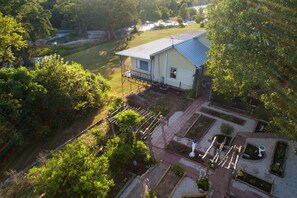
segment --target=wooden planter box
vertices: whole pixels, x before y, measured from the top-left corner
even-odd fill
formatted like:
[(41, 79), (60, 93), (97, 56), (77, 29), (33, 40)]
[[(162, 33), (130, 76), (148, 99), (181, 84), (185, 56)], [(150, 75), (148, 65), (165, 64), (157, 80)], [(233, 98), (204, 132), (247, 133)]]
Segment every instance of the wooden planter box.
[(273, 184), (263, 180), (250, 174), (243, 171), (242, 170), (243, 176), (242, 176), (237, 175), (235, 179), (247, 185), (257, 189), (262, 192), (266, 194), (271, 195)]
[(286, 159), (288, 147), (288, 145), (286, 142), (278, 141), (277, 141), (275, 146), (274, 151), (273, 159), (270, 166), (270, 173), (275, 175), (279, 177), (284, 177), (284, 172)]
[(169, 166), (164, 173), (157, 183), (153, 190), (155, 191), (158, 197), (171, 197), (179, 184), (182, 180), (184, 178), (185, 174), (184, 173), (181, 177), (176, 175), (172, 170), (171, 166)]

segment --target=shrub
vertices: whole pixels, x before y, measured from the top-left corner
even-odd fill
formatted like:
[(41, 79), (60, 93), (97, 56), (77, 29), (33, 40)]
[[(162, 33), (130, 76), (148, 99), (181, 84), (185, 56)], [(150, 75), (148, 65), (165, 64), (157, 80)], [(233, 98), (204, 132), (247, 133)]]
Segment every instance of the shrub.
[(160, 102), (156, 102), (158, 103), (153, 107), (152, 106), (151, 111), (155, 113), (155, 114), (162, 113), (160, 114), (164, 116), (168, 114), (170, 110), (169, 109), (168, 104)]
[(204, 191), (208, 191), (209, 190), (209, 186), (208, 177), (202, 177), (204, 178), (200, 178), (197, 182), (198, 187), (204, 190)]
[(229, 134), (233, 133), (234, 129), (234, 127), (233, 126), (229, 124), (223, 123), (220, 128), (221, 129), (221, 133), (229, 135)]
[(108, 113), (113, 113), (114, 112), (122, 106), (120, 105), (124, 102), (123, 101), (121, 97), (115, 97), (112, 102), (111, 106), (108, 111), (110, 112)]
[(180, 165), (176, 164), (172, 166), (172, 169), (175, 174), (180, 177), (184, 174), (184, 170)]
[(145, 194), (145, 198), (157, 198), (157, 195), (155, 191), (150, 190), (150, 191)]

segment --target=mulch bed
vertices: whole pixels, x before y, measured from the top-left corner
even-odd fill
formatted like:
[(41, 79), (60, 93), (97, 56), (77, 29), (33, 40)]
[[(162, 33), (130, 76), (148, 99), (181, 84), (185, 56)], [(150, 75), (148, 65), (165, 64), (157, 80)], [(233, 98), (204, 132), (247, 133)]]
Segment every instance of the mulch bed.
[(180, 137), (184, 137), (185, 134), (193, 124), (194, 123), (198, 120), (200, 114), (195, 114), (197, 113), (193, 114), (189, 120), (185, 123), (177, 133), (176, 135)]
[[(199, 156), (199, 154), (203, 155), (205, 154), (196, 150), (195, 153), (196, 154), (194, 158), (189, 157), (189, 153), (191, 152), (191, 147), (186, 146), (175, 141), (172, 141), (168, 144), (167, 149), (167, 150), (173, 153), (179, 154), (179, 155), (183, 156), (183, 157), (188, 159), (205, 165), (205, 162)], [(208, 158), (212, 158), (213, 156), (208, 155)]]
[(272, 190), (272, 184), (259, 178), (249, 174), (243, 171), (242, 170), (242, 175), (237, 175), (237, 179), (238, 179), (263, 191), (270, 194)]
[(246, 121), (238, 117), (228, 114), (227, 114), (213, 110), (208, 108), (202, 107), (200, 111), (216, 117), (218, 117), (225, 120), (241, 125), (245, 124)]
[(164, 197), (164, 198), (169, 197), (169, 196), (174, 189), (177, 184), (181, 178), (174, 173), (171, 168), (170, 168), (168, 172), (166, 174), (161, 180), (157, 187), (156, 186), (155, 191), (157, 195), (157, 196), (161, 198)]
[(258, 155), (259, 151), (257, 147), (250, 144), (247, 144), (246, 149), (245, 147), (244, 156), (243, 154), (242, 158), (250, 160), (259, 160), (263, 158), (264, 158), (265, 154), (266, 153), (262, 152), (262, 157), (259, 157)]
[(197, 140), (201, 139), (209, 129), (215, 121), (216, 120), (203, 115), (201, 115), (191, 128), (188, 131), (185, 137), (186, 137), (193, 140), (193, 139)]
[(272, 163), (270, 167), (271, 170), (270, 171), (271, 173), (277, 175), (275, 176), (283, 177), (284, 175), (285, 163), (287, 151), (288, 145), (286, 142), (278, 141), (276, 144), (275, 150), (274, 151), (274, 155)]

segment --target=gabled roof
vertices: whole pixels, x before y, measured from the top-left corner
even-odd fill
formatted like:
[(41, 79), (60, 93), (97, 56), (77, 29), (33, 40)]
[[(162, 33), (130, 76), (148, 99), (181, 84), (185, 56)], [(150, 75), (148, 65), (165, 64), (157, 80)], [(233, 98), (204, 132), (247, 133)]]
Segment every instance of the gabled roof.
[(204, 45), (196, 39), (191, 39), (177, 44), (173, 47), (186, 58), (194, 65), (197, 67), (199, 67), (204, 64), (204, 63), (207, 59), (207, 53), (209, 49)]
[(198, 30), (196, 31), (189, 31), (179, 34), (168, 37), (144, 44), (136, 47), (121, 51), (116, 53), (118, 55), (143, 59), (149, 60), (151, 56), (155, 55), (161, 52), (171, 48), (176, 45), (180, 43), (193, 38), (197, 38), (202, 35), (206, 33), (206, 31), (202, 30)]

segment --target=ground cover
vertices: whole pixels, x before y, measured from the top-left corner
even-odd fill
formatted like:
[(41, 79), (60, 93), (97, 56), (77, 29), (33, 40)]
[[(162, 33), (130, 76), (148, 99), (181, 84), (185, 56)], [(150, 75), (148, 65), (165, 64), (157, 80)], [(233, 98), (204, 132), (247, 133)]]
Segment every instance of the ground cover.
[(208, 108), (202, 107), (200, 111), (216, 117), (218, 117), (225, 120), (241, 125), (243, 125), (245, 122), (246, 121), (240, 118), (229, 114), (227, 114), (213, 110)]
[(154, 190), (156, 193), (158, 197), (169, 197), (172, 192), (174, 189), (176, 185), (177, 185), (181, 178), (181, 176), (179, 176), (174, 172), (172, 166), (165, 174), (157, 184), (157, 185)]
[(259, 178), (249, 174), (245, 172), (240, 170), (237, 176), (237, 180), (238, 179), (260, 190), (270, 194), (272, 190), (272, 184)]
[(248, 145), (246, 147), (243, 155), (242, 158), (252, 160), (259, 160), (265, 157), (265, 153), (263, 152), (262, 151), (262, 155), (260, 158), (258, 154), (259, 154), (259, 150), (258, 147), (254, 146), (250, 144), (246, 144)]
[(284, 175), (284, 169), (286, 157), (287, 150), (288, 144), (285, 142), (278, 141), (276, 144), (276, 146), (274, 152), (273, 159), (272, 163), (270, 167), (270, 171), (271, 173), (276, 175), (277, 176), (283, 177)]
[(215, 121), (216, 120), (203, 115), (201, 115), (198, 119), (192, 126), (188, 131), (186, 135), (184, 136), (186, 137), (193, 140), (196, 139), (196, 140), (200, 140), (213, 124)]

